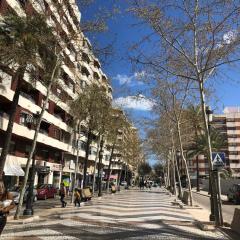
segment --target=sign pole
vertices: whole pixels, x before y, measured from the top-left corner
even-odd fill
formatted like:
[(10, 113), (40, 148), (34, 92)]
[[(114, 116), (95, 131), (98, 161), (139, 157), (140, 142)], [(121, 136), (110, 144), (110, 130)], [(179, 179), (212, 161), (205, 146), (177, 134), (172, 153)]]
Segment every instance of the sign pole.
[(218, 199), (219, 209), (218, 207), (219, 211), (219, 223), (221, 227), (223, 225), (223, 221), (222, 208), (221, 192), (221, 185), (220, 181), (221, 181), (220, 177), (220, 173), (221, 172), (217, 171), (217, 184), (219, 197), (218, 195), (219, 198)]

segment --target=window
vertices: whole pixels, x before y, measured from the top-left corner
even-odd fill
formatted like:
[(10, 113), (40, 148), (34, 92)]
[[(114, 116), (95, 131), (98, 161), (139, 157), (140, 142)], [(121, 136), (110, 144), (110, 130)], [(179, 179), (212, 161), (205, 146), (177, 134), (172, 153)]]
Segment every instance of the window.
[(236, 130), (236, 127), (230, 127), (226, 128), (229, 130)]
[(78, 70), (82, 71), (81, 70), (81, 66), (78, 62), (77, 65)]
[(229, 151), (229, 155), (238, 155), (238, 152), (236, 151)]
[(86, 150), (86, 143), (82, 141), (80, 143), (80, 149), (82, 150)]
[(18, 0), (18, 1), (23, 9), (24, 7), (25, 9), (26, 3), (27, 5), (27, 0)]
[(233, 134), (229, 134), (228, 137), (229, 138), (237, 138), (238, 136)]
[(69, 83), (69, 88), (74, 92), (75, 92), (75, 88), (74, 83), (73, 85), (70, 81)]
[(28, 157), (31, 150), (31, 145), (26, 145), (25, 148), (25, 156), (27, 156)]
[(15, 154), (16, 146), (16, 145), (15, 141), (11, 141), (10, 143), (9, 152), (11, 154)]
[[(50, 109), (49, 108), (49, 102), (47, 102), (46, 106), (46, 110)], [(43, 99), (42, 102), (41, 107), (43, 107), (44, 101)]]
[(84, 89), (86, 86), (86, 82), (83, 80), (81, 80), (80, 83), (81, 88)]
[(235, 122), (235, 119), (233, 118), (227, 118), (226, 121), (229, 122)]
[(59, 141), (61, 138), (61, 130), (59, 129), (54, 129), (54, 138), (58, 139)]
[(23, 112), (21, 112), (20, 115), (20, 120), (19, 122), (20, 124), (25, 126), (29, 128), (31, 127), (31, 123), (33, 122), (33, 116), (30, 114)]
[(42, 149), (41, 154), (44, 159), (48, 159), (49, 158), (49, 154), (48, 150), (43, 150)]
[(61, 159), (61, 154), (59, 152), (55, 152), (54, 155), (55, 160), (57, 160), (59, 162)]
[(57, 96), (60, 96), (62, 92), (63, 91), (59, 88), (56, 89)]

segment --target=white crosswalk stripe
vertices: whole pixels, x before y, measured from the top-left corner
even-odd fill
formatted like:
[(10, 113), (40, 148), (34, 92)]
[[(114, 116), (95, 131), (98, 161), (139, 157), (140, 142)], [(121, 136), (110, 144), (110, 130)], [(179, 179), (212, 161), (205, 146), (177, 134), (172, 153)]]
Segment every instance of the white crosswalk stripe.
[(184, 209), (180, 209), (170, 203), (176, 198), (170, 196), (161, 190), (154, 192), (127, 191), (121, 192), (115, 195), (106, 195), (100, 199), (95, 199), (79, 208), (68, 207), (62, 212), (56, 215), (54, 220), (48, 220), (38, 223), (32, 223), (25, 226), (18, 225), (18, 226), (9, 225), (0, 239), (7, 240), (27, 239), (36, 240), (58, 240), (67, 239), (71, 240), (82, 239), (170, 239), (227, 239), (220, 233), (204, 232), (196, 228), (193, 224), (194, 220), (190, 214)]

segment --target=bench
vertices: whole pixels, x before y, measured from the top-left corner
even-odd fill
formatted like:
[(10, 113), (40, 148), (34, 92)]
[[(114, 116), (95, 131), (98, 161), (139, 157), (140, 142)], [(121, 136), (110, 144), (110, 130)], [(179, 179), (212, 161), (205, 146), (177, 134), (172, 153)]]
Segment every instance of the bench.
[(92, 194), (89, 188), (83, 188), (85, 189), (81, 189), (80, 193), (82, 202), (83, 201), (86, 201), (91, 200), (92, 196)]
[(112, 193), (116, 193), (116, 188), (113, 184), (111, 187), (111, 191)]

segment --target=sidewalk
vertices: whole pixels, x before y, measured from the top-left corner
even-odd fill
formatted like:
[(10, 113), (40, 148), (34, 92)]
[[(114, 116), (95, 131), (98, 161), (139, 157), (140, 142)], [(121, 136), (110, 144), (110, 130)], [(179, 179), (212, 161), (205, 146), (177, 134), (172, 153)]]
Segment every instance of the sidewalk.
[[(208, 231), (203, 231), (196, 226), (196, 219), (189, 214), (189, 208), (194, 209), (196, 208), (202, 212), (202, 208), (185, 206), (182, 208), (172, 204), (175, 200), (175, 196), (171, 195), (166, 189), (153, 189), (151, 190), (143, 190), (141, 191), (134, 189), (118, 192), (114, 194), (105, 195), (101, 198), (95, 198), (91, 201), (86, 203), (83, 207), (76, 208), (69, 204), (66, 208), (55, 207), (54, 211), (51, 209), (43, 210), (43, 203), (48, 201), (41, 201), (39, 208), (42, 214), (39, 221), (24, 225), (15, 222), (7, 224), (1, 239), (6, 240), (18, 240), (22, 239), (29, 240), (48, 240), (52, 239), (57, 240), (67, 239), (71, 240), (84, 239), (103, 239), (116, 240), (127, 239), (131, 240), (136, 239), (140, 240), (155, 239), (162, 239), (182, 240), (186, 239), (217, 240), (229, 240), (230, 238), (225, 234), (217, 229)], [(50, 201), (52, 206), (58, 201), (56, 200)], [(48, 216), (44, 217), (43, 215), (47, 215), (48, 211)]]
[[(57, 195), (55, 199), (51, 198), (46, 200), (39, 200), (34, 203), (33, 211), (34, 209), (34, 216), (23, 216), (23, 212), (25, 208), (25, 203), (23, 204), (21, 212), (20, 219), (18, 220), (14, 220), (14, 216), (16, 209), (16, 208), (11, 211), (8, 217), (8, 224), (24, 224), (37, 221), (46, 219), (50, 216), (55, 214), (62, 213), (66, 210), (70, 210), (75, 209), (74, 203), (71, 203), (71, 196), (68, 196), (64, 199), (67, 203), (66, 209), (61, 207), (60, 197), (58, 196)], [(101, 197), (98, 197), (98, 193), (96, 192), (95, 192), (92, 199), (101, 199)], [(90, 202), (81, 202), (81, 206), (91, 204), (91, 200)], [(112, 193), (108, 193), (105, 191), (102, 192), (103, 196), (104, 196)], [(125, 189), (121, 189), (122, 192)]]

